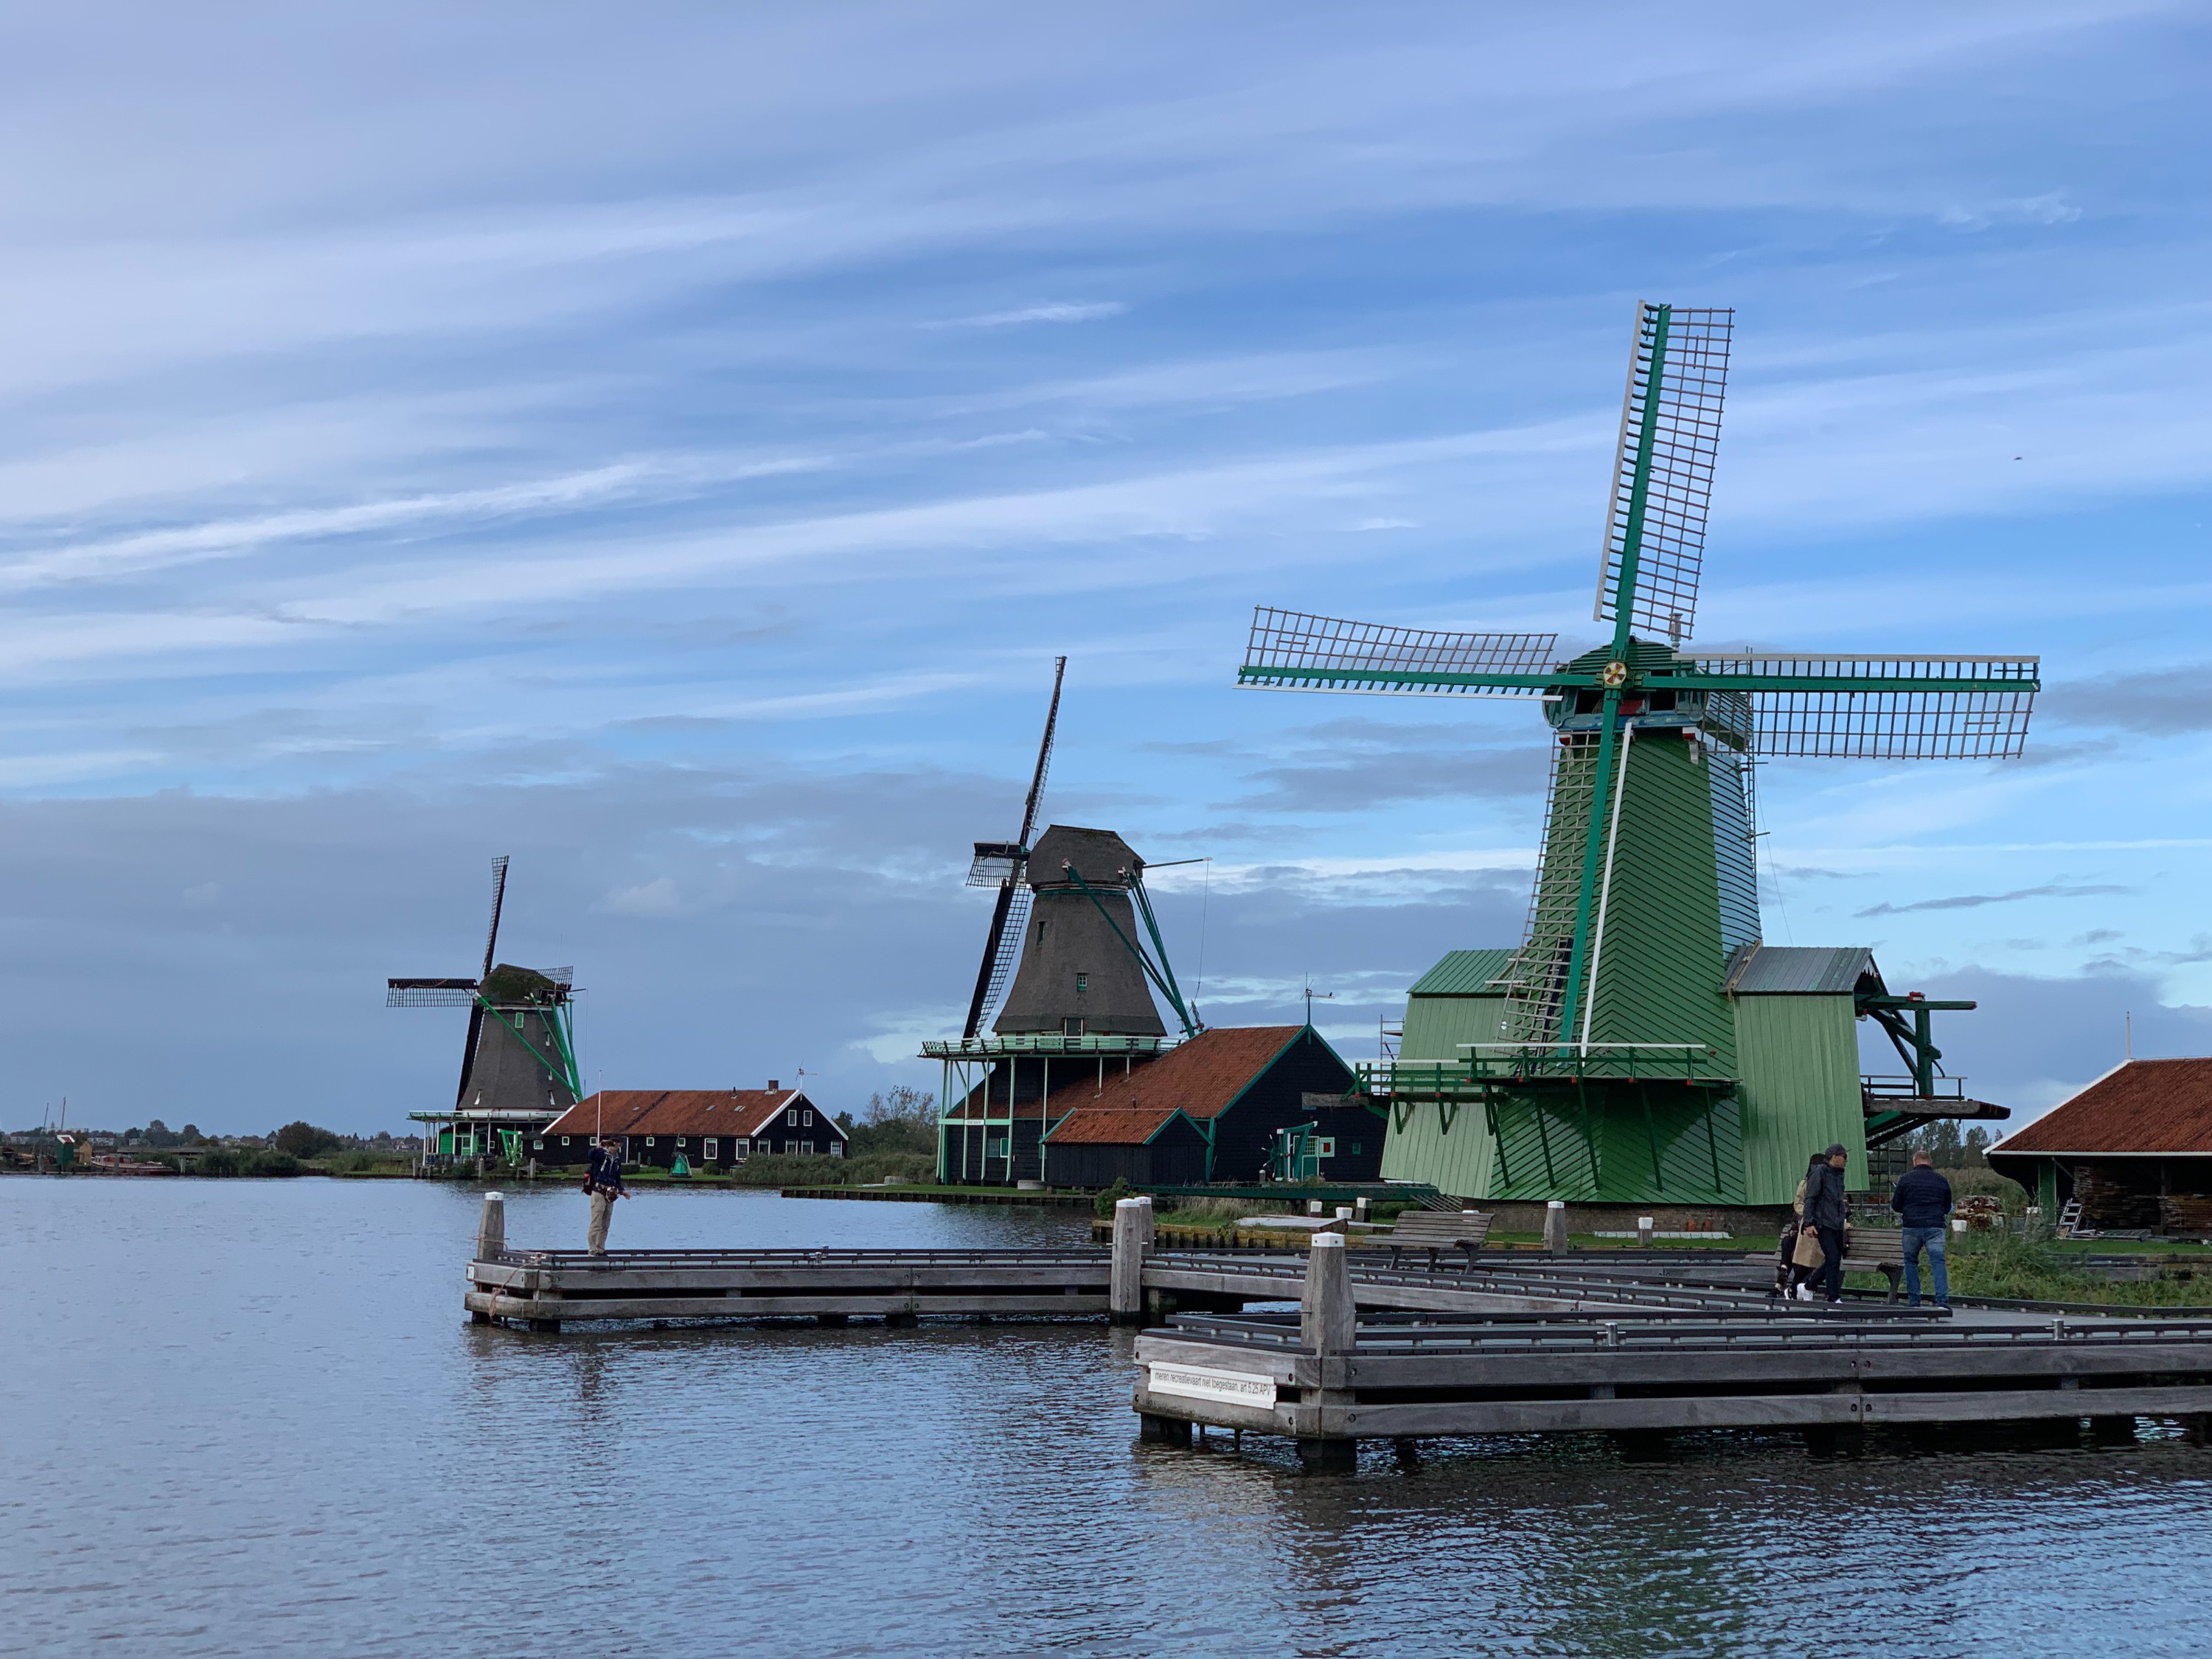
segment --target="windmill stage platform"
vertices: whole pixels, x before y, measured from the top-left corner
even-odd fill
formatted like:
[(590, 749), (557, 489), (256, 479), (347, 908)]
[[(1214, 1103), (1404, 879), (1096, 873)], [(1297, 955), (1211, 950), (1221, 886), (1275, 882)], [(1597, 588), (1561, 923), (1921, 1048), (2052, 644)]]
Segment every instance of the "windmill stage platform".
[(556, 1333), (574, 1322), (724, 1322), (806, 1319), (836, 1326), (859, 1316), (911, 1327), (925, 1317), (1104, 1320), (1139, 1325), (1133, 1407), (1146, 1440), (1187, 1446), (1210, 1428), (1288, 1437), (1313, 1468), (1350, 1468), (1361, 1439), (1605, 1432), (1647, 1446), (1674, 1432), (1720, 1428), (1802, 1431), (1815, 1447), (1880, 1429), (1968, 1424), (2126, 1438), (2139, 1418), (2176, 1419), (2200, 1443), (2212, 1426), (2212, 1318), (1901, 1308), (1865, 1297), (1833, 1309), (1772, 1299), (1766, 1270), (1732, 1253), (1667, 1251), (1472, 1257), (1456, 1267), (1398, 1269), (1325, 1233), (1306, 1251), (1158, 1250), (1141, 1200), (1117, 1206), (1115, 1249), (544, 1252), (506, 1247), (502, 1200), (490, 1194), (465, 1300), (472, 1320)]

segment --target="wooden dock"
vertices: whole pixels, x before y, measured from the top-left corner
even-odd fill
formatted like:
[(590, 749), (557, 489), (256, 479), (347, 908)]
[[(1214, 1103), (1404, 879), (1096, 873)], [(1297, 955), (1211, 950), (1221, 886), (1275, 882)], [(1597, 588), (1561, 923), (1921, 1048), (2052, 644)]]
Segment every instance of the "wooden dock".
[[(1113, 1248), (970, 1249), (614, 1251), (596, 1256), (577, 1250), (513, 1250), (506, 1242), (503, 1198), (488, 1194), (465, 1305), (473, 1319), (553, 1333), (580, 1321), (884, 1318), (904, 1323), (926, 1316), (1102, 1317), (1134, 1325), (1182, 1311), (1237, 1312), (1249, 1304), (1297, 1303), (1309, 1270), (1306, 1250), (1171, 1251), (1154, 1248), (1148, 1204), (1134, 1200), (1116, 1214), (1121, 1232)], [(1724, 1253), (1693, 1258), (1686, 1252), (1616, 1253), (1575, 1261), (1522, 1253), (1446, 1264), (1438, 1270), (1389, 1267), (1386, 1251), (1353, 1252), (1352, 1292), (1361, 1309), (1468, 1314), (1668, 1311), (1715, 1316), (1765, 1310), (1767, 1273)]]
[(2140, 1416), (2183, 1419), (2200, 1437), (2212, 1407), (2212, 1320), (2115, 1317), (2025, 1321), (1987, 1314), (1964, 1320), (1869, 1318), (1865, 1304), (1833, 1310), (1780, 1302), (1714, 1318), (1678, 1308), (1603, 1311), (1593, 1299), (1571, 1311), (1380, 1317), (1360, 1311), (1345, 1249), (1324, 1237), (1312, 1250), (1298, 1316), (1180, 1316), (1137, 1340), (1142, 1375), (1132, 1401), (1148, 1438), (1180, 1444), (1204, 1426), (1291, 1437), (1310, 1465), (1348, 1467), (1361, 1438), (1602, 1431), (1642, 1437), (1711, 1427), (1793, 1428), (1826, 1437), (1879, 1425), (2100, 1419), (2129, 1426)]
[(1774, 1299), (1766, 1268), (1723, 1253), (1511, 1254), (1402, 1269), (1328, 1232), (1303, 1250), (1158, 1250), (1143, 1200), (1120, 1205), (1112, 1249), (574, 1252), (509, 1249), (500, 1195), (489, 1194), (465, 1303), (471, 1319), (554, 1333), (579, 1320), (648, 1322), (873, 1317), (905, 1326), (926, 1317), (1095, 1318), (1140, 1325), (1133, 1403), (1146, 1438), (1182, 1445), (1207, 1427), (1289, 1437), (1312, 1468), (1347, 1468), (1361, 1439), (1601, 1431), (1646, 1442), (1674, 1431), (1719, 1427), (1802, 1430), (1814, 1439), (1855, 1436), (1870, 1427), (1955, 1423), (2086, 1422), (2130, 1435), (2137, 1417), (2179, 1419), (2201, 1440), (2212, 1419), (2212, 1319), (1900, 1308), (1863, 1293), (1834, 1308)]

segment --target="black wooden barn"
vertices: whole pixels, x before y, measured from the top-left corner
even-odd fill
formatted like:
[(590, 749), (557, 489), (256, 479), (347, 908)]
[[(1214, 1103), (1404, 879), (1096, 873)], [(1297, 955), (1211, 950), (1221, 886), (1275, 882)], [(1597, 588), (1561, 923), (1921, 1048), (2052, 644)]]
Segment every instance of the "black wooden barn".
[(1257, 1182), (1270, 1165), (1280, 1131), (1308, 1126), (1322, 1150), (1311, 1173), (1330, 1182), (1378, 1180), (1386, 1123), (1381, 1113), (1346, 1099), (1355, 1081), (1352, 1070), (1310, 1025), (1211, 1029), (1127, 1073), (1109, 1073), (1097, 1088), (1067, 1091), (1069, 1107), (1043, 1137), (1045, 1180), (1053, 1186), (1104, 1188), (1121, 1179), (1136, 1187)]

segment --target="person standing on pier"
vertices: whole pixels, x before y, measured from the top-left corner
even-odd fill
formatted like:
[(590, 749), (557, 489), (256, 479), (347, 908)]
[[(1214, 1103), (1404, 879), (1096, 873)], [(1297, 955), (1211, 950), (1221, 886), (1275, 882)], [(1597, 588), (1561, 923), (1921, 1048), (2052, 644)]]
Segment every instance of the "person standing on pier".
[(604, 1255), (612, 1206), (617, 1199), (627, 1196), (622, 1173), (621, 1139), (617, 1135), (603, 1135), (592, 1151), (583, 1190), (589, 1195), (591, 1209), (587, 1233), (587, 1253), (596, 1255)]
[(1911, 1307), (1921, 1305), (1920, 1254), (1924, 1249), (1929, 1260), (1936, 1305), (1948, 1310), (1949, 1305), (1946, 1256), (1946, 1224), (1954, 1200), (1949, 1182), (1934, 1169), (1930, 1154), (1923, 1150), (1913, 1152), (1911, 1170), (1897, 1182), (1889, 1201), (1900, 1218), (1905, 1279)]
[(1804, 1192), (1804, 1224), (1815, 1229), (1824, 1259), (1818, 1274), (1827, 1304), (1841, 1302), (1847, 1211), (1844, 1172), (1848, 1158), (1844, 1146), (1832, 1145), (1824, 1158), (1815, 1162), (1808, 1171)]

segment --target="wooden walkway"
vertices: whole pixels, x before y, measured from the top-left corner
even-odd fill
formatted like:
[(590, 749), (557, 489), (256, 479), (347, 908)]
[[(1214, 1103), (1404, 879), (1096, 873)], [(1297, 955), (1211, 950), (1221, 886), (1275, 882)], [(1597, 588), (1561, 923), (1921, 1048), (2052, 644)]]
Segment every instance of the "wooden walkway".
[(1602, 1431), (1637, 1438), (1708, 1427), (1789, 1428), (1830, 1438), (1883, 1425), (2084, 1420), (2130, 1434), (2137, 1417), (2180, 1419), (2200, 1440), (2212, 1424), (2212, 1319), (1905, 1309), (1863, 1295), (1834, 1308), (1775, 1300), (1765, 1268), (1730, 1255), (1667, 1252), (1480, 1257), (1465, 1265), (1390, 1269), (1387, 1257), (1322, 1234), (1308, 1251), (1161, 1251), (1152, 1247), (1148, 1206), (1124, 1206), (1114, 1249), (933, 1250), (526, 1251), (506, 1247), (501, 1201), (489, 1195), (465, 1302), (471, 1318), (556, 1332), (573, 1322), (877, 1318), (908, 1325), (924, 1317), (1100, 1318), (1153, 1325), (1137, 1337), (1133, 1407), (1147, 1439), (1182, 1445), (1207, 1427), (1289, 1437), (1313, 1468), (1347, 1468), (1361, 1438)]

